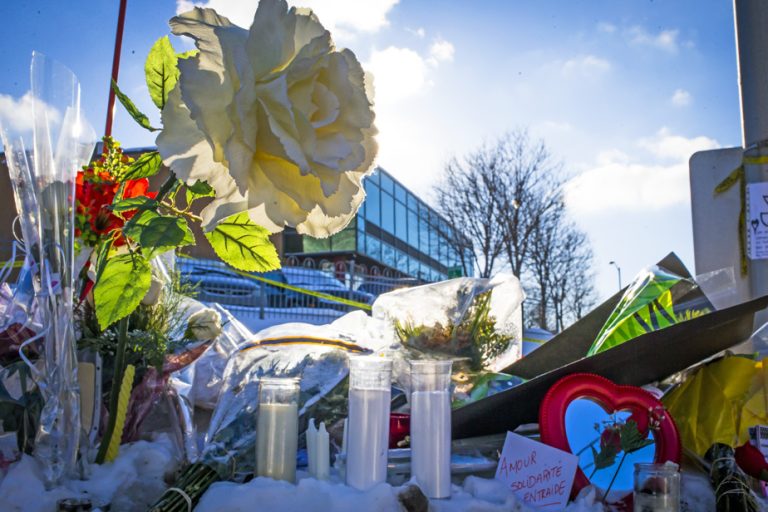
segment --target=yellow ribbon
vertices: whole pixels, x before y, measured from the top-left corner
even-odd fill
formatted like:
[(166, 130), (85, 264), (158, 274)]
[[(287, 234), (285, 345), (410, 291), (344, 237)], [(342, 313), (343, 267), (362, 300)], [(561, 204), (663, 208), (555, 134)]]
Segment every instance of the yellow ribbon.
[(740, 188), (740, 209), (738, 222), (739, 238), (740, 262), (740, 268), (742, 277), (746, 276), (748, 272), (748, 266), (746, 250), (746, 183), (744, 166), (747, 164), (752, 165), (757, 165), (768, 164), (768, 156), (748, 157), (744, 156), (742, 160), (742, 164), (736, 168), (723, 180), (716, 186), (714, 191), (715, 195), (725, 192), (738, 183)]

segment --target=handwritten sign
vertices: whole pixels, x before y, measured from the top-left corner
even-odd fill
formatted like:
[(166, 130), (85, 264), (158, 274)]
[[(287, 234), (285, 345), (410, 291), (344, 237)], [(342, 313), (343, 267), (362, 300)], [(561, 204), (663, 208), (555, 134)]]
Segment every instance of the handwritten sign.
[(761, 182), (747, 184), (747, 202), (748, 206), (747, 229), (747, 242), (749, 258), (755, 260), (764, 259), (768, 258), (768, 182)]
[(559, 510), (567, 505), (579, 458), (574, 455), (510, 432), (508, 431), (496, 473), (496, 479), (506, 482), (516, 496), (528, 504), (544, 509)]

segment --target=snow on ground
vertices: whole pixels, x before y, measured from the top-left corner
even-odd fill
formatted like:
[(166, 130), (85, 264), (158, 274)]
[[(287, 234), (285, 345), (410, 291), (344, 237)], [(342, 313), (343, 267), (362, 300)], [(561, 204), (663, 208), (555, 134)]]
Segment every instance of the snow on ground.
[[(166, 477), (176, 470), (173, 443), (165, 436), (154, 442), (143, 441), (123, 446), (117, 461), (102, 466), (90, 465), (91, 477), (85, 481), (68, 481), (61, 487), (47, 492), (43, 484), (39, 467), (32, 457), (26, 456), (11, 466), (6, 476), (0, 479), (0, 511), (5, 512), (55, 512), (57, 500), (65, 498), (90, 498), (95, 507), (110, 504), (111, 512), (145, 511), (162, 493), (166, 486)], [(330, 482), (308, 478), (307, 473), (300, 471), (297, 485), (259, 477), (245, 484), (222, 482), (213, 485), (203, 497), (194, 512), (250, 512), (254, 510), (265, 512), (398, 512), (403, 511), (397, 495), (407, 486), (395, 487), (388, 484), (381, 484), (367, 491), (358, 491), (340, 483), (335, 470)], [(534, 508), (524, 505), (501, 481), (468, 476), (461, 486), (454, 484), (451, 499), (431, 501), (430, 512), (535, 512)], [(684, 473), (682, 480), (682, 511), (714, 510), (714, 494), (706, 475)], [(587, 488), (566, 508), (566, 512), (602, 512), (602, 506), (596, 502), (594, 488)]]
[(90, 479), (85, 481), (75, 480), (65, 482), (61, 487), (46, 492), (42, 479), (41, 472), (36, 460), (25, 454), (19, 462), (11, 466), (6, 476), (0, 480), (0, 509), (4, 512), (55, 512), (57, 501), (66, 498), (90, 498), (95, 507), (111, 503), (110, 512), (144, 512), (160, 496), (166, 487), (165, 476), (174, 472), (177, 462), (173, 456), (174, 448), (169, 438), (162, 437), (154, 442), (141, 441), (123, 446), (116, 461), (102, 466), (89, 465)]
[[(300, 478), (296, 485), (264, 478), (256, 478), (245, 484), (225, 482), (214, 484), (204, 496), (194, 512), (251, 512), (258, 503), (258, 510), (266, 512), (277, 511), (284, 512), (399, 512), (403, 510), (397, 496), (405, 487), (393, 487), (388, 484), (380, 484), (367, 491), (359, 491), (337, 482), (318, 481), (312, 478)], [(454, 485), (451, 499), (431, 500), (431, 512), (533, 512), (537, 510), (524, 504), (500, 481), (471, 476), (466, 478), (462, 486)], [(602, 507), (594, 502), (594, 494), (585, 493), (583, 497), (568, 506), (567, 512), (602, 512)]]

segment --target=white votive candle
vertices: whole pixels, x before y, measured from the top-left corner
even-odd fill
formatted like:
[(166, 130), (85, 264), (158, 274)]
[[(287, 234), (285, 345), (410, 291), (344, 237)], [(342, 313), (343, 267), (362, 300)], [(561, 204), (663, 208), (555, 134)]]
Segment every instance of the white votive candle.
[(295, 481), (296, 465), (296, 457), (298, 441), (298, 402), (299, 384), (297, 379), (262, 378), (260, 384), (259, 397), (260, 401), (257, 422), (257, 454), (256, 475), (291, 482)]

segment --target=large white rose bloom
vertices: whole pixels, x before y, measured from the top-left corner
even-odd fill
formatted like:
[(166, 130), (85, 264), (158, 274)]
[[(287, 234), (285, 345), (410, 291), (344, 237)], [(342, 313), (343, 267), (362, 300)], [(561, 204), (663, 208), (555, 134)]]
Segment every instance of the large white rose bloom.
[(346, 227), (365, 197), (361, 180), (370, 170), (377, 150), (372, 105), (367, 94), (363, 69), (351, 50), (336, 51), (330, 36), (310, 10), (289, 8), (284, 0), (261, 0), (249, 31), (236, 26), (211, 9), (196, 8), (169, 21), (174, 34), (190, 36), (200, 51), (195, 57), (179, 60), (180, 77), (162, 112), (163, 129), (157, 139), (158, 150), (172, 171), (189, 184), (205, 179), (215, 190), (217, 198), (201, 212), (205, 229), (209, 230), (225, 217), (247, 210), (252, 221), (276, 233), (287, 225), (313, 237), (326, 237)]

